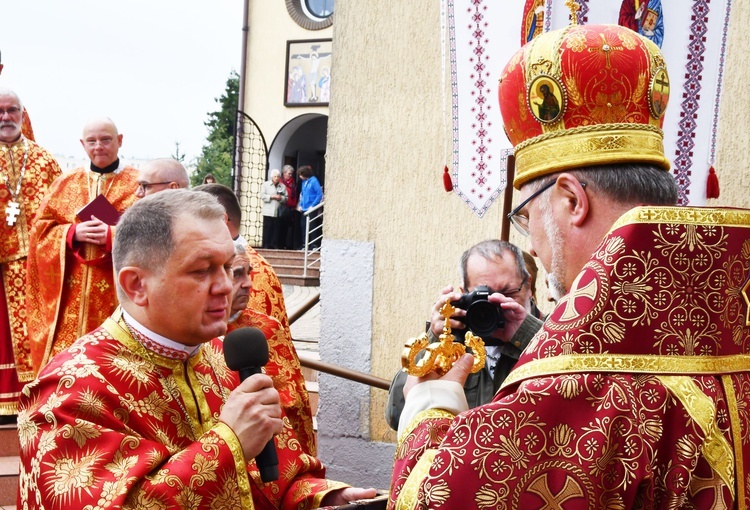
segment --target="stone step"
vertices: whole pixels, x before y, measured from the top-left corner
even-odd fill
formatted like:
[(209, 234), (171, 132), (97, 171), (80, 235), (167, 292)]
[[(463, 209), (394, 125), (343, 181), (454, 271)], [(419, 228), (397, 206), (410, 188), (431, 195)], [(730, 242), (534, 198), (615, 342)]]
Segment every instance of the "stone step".
[[(272, 266), (277, 274), (277, 275), (294, 276), (302, 276), (305, 272), (303, 266), (299, 266), (284, 264), (272, 264)], [(317, 266), (312, 268), (308, 267), (307, 272), (307, 276), (311, 278), (319, 278), (320, 270)]]
[[(269, 262), (282, 260), (297, 261), (301, 263), (304, 261), (304, 251), (300, 250), (296, 251), (292, 250), (281, 250), (259, 249), (255, 250), (262, 255)], [(308, 252), (308, 263), (315, 261), (320, 259), (320, 252)]]
[(17, 456), (19, 451), (20, 446), (17, 428), (15, 424), (7, 424), (3, 425), (0, 425), (0, 457)]
[(19, 476), (19, 458), (16, 454), (15, 456), (4, 456), (0, 457), (0, 509), (14, 508), (17, 501), (18, 484)]
[(307, 263), (307, 277), (303, 277), (305, 264), (304, 259), (304, 251), (280, 250), (258, 249), (257, 251), (265, 258), (274, 269), (278, 277), (282, 284), (304, 286), (319, 286), (320, 280), (320, 252), (309, 253)]

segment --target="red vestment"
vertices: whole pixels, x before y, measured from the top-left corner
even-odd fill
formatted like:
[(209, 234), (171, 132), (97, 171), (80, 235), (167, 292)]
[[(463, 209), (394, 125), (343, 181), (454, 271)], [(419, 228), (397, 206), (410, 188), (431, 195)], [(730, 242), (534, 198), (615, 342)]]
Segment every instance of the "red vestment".
[(227, 333), (243, 327), (255, 327), (262, 330), (268, 342), (269, 350), (269, 360), (265, 367), (265, 373), (273, 379), (275, 388), (279, 392), (281, 406), (290, 422), (292, 432), (301, 446), (303, 452), (311, 456), (316, 456), (316, 447), (310, 403), (299, 360), (290, 337), (287, 332), (276, 319), (264, 313), (256, 311), (248, 307), (240, 315), (237, 319), (229, 324)]
[[(26, 260), (29, 250), (29, 235), (34, 217), (50, 185), (62, 172), (53, 157), (43, 148), (22, 136), (18, 141), (10, 144), (0, 144), (0, 415), (16, 414), (18, 397), (22, 386), (19, 382), (33, 379), (26, 322)], [(11, 200), (18, 204), (20, 210), (12, 226), (7, 220)], [(19, 195), (14, 201), (11, 189), (14, 195), (20, 179), (21, 186)]]
[(618, 220), (526, 350), (492, 402), (454, 417), (438, 408), (418, 413), (399, 438), (389, 505), (402, 508), (583, 509), (616, 508), (748, 508), (750, 499), (750, 211), (731, 209), (648, 207), (632, 209)]
[(57, 353), (67, 348), (78, 338), (99, 326), (114, 310), (117, 304), (111, 256), (111, 241), (114, 237), (114, 226), (110, 230), (110, 242), (105, 246), (73, 241), (75, 226), (81, 221), (75, 216), (78, 211), (101, 193), (121, 214), (134, 202), (138, 171), (129, 166), (112, 173), (101, 174), (81, 168), (65, 174), (54, 182), (40, 208), (31, 233), (28, 265), (27, 318), (33, 365), (35, 373)]
[(189, 508), (244, 509), (311, 508), (318, 506), (326, 492), (344, 485), (324, 480), (324, 470), (319, 460), (303, 452), (287, 416), (283, 416), (284, 428), (275, 438), (279, 461), (279, 480), (263, 484), (254, 461), (246, 462), (235, 434), (217, 418), (229, 393), (239, 384), (238, 374), (225, 366), (221, 338), (204, 344), (197, 353), (184, 361), (163, 356), (147, 349), (129, 333), (119, 310), (98, 329), (77, 341), (71, 348), (55, 357), (23, 391), (18, 427), (21, 445), (21, 469), (18, 507), (56, 509), (83, 508)]

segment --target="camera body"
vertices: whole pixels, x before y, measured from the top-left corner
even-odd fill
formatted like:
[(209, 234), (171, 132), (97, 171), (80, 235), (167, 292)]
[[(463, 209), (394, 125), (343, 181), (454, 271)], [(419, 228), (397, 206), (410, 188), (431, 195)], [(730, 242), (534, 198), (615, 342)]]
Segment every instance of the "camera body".
[[(456, 319), (466, 324), (466, 329), (486, 340), (496, 329), (504, 327), (505, 321), (502, 309), (496, 305), (488, 301), (489, 297), (493, 292), (487, 285), (479, 285), (472, 292), (464, 294), (459, 299), (452, 302), (453, 306), (460, 308), (466, 311), (465, 317)], [(457, 331), (453, 334), (458, 337)]]

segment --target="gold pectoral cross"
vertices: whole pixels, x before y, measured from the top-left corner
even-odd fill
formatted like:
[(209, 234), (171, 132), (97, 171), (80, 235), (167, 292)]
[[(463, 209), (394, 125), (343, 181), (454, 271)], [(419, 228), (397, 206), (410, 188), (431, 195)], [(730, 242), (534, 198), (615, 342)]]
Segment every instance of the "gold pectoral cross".
[(8, 205), (5, 209), (6, 217), (6, 221), (9, 226), (13, 226), (21, 212), (19, 203), (11, 200)]

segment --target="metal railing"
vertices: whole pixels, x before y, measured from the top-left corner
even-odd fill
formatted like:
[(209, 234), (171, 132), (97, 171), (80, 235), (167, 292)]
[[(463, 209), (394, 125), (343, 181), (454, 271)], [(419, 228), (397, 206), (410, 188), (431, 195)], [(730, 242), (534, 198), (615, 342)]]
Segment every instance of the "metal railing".
[(321, 203), (303, 212), (305, 226), (304, 237), (304, 260), (303, 277), (307, 277), (307, 270), (315, 268), (320, 269), (320, 257), (315, 257), (314, 260), (309, 260), (311, 254), (320, 253), (320, 248), (323, 236), (323, 220), (324, 212), (323, 210), (324, 202)]
[[(371, 386), (372, 387), (388, 391), (390, 386), (390, 381), (368, 374), (303, 356), (298, 353), (298, 357), (302, 366)], [(288, 315), (290, 326), (320, 301), (320, 293), (315, 293), (299, 307)]]

